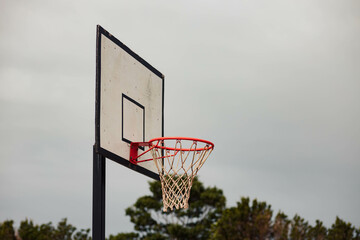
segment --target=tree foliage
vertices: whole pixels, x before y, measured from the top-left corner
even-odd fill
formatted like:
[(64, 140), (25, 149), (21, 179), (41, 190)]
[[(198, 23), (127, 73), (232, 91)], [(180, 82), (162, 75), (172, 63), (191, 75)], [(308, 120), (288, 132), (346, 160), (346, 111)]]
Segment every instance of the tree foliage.
[[(54, 227), (51, 222), (44, 224), (38, 225), (33, 223), (33, 221), (28, 219), (21, 221), (20, 226), (18, 230), (18, 237), (23, 240), (88, 240), (92, 238), (89, 235), (91, 229), (82, 229), (76, 232), (76, 227), (68, 223), (66, 218), (58, 223), (57, 227)], [(15, 239), (15, 233), (14, 237)]]
[(282, 212), (279, 212), (276, 216), (273, 224), (272, 229), (273, 236), (275, 240), (284, 240), (288, 239), (288, 235), (290, 226), (290, 220), (289, 220), (287, 215)]
[(332, 240), (336, 240), (340, 239), (345, 240), (360, 239), (359, 231), (360, 229), (355, 229), (355, 227), (353, 227), (351, 223), (347, 223), (341, 219), (337, 217), (334, 224), (332, 226), (329, 230), (328, 233), (327, 239)]
[[(234, 207), (225, 208), (225, 198), (221, 190), (215, 187), (206, 187), (196, 178), (193, 183), (188, 209), (184, 209), (167, 212), (162, 212), (162, 194), (160, 182), (149, 182), (151, 195), (143, 196), (138, 199), (133, 206), (126, 209), (126, 213), (134, 225), (135, 232), (117, 234), (109, 236), (108, 240), (129, 240), (136, 239), (151, 240), (180, 239), (245, 240), (360, 240), (360, 229), (337, 217), (335, 221), (330, 228), (326, 228), (321, 221), (317, 220), (313, 226), (296, 214), (292, 219), (280, 210), (273, 218), (273, 211), (267, 203), (243, 197)], [(51, 222), (38, 225), (27, 219), (20, 222), (20, 226), (16, 229), (12, 220), (6, 220), (0, 224), (0, 240), (90, 240), (90, 229), (82, 229), (77, 231), (75, 227), (67, 222), (65, 217), (54, 227)]]
[(1, 223), (0, 224), (0, 240), (16, 240), (15, 233), (13, 225), (14, 222), (12, 220), (8, 220)]
[(222, 215), (220, 219), (213, 226), (211, 239), (222, 240), (228, 239), (261, 240), (270, 238), (270, 233), (272, 212), (271, 207), (264, 202), (258, 202), (257, 200), (253, 200), (251, 206), (249, 198), (242, 198), (240, 202), (238, 202), (236, 207), (232, 207), (225, 210)]
[(237, 204), (237, 206), (225, 209), (221, 217), (214, 225), (213, 223), (211, 239), (215, 240), (231, 240), (235, 239), (248, 240), (260, 240), (264, 239), (275, 240), (354, 240), (360, 240), (360, 230), (352, 226), (351, 223), (347, 223), (337, 217), (335, 222), (330, 229), (326, 228), (321, 221), (317, 220), (314, 227), (298, 215), (294, 215), (293, 219), (289, 219), (287, 215), (282, 212), (278, 213), (272, 221), (272, 213), (271, 206), (263, 202), (258, 202), (255, 198), (250, 205), (250, 198), (243, 198)]
[(138, 238), (139, 235), (136, 233), (120, 233), (116, 235), (110, 235), (108, 240), (132, 240)]
[(188, 209), (182, 209), (166, 212), (162, 212), (162, 200), (161, 183), (157, 181), (149, 182), (151, 195), (140, 197), (133, 206), (126, 209), (126, 215), (130, 216), (130, 220), (134, 225), (135, 230), (138, 232), (141, 239), (208, 239), (210, 231), (211, 225), (214, 224), (221, 215), (225, 207), (225, 198), (221, 190), (215, 187), (209, 187), (205, 188), (199, 180), (195, 177), (191, 190)]

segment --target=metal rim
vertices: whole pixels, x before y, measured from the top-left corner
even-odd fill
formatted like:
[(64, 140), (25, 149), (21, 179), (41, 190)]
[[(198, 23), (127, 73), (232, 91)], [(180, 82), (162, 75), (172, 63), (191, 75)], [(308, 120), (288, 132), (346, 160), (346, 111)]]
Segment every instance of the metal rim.
[[(209, 150), (214, 148), (214, 144), (212, 142), (205, 140), (196, 138), (184, 137), (158, 137), (160, 138), (156, 138), (149, 140), (149, 143), (155, 148), (173, 151), (198, 151)], [(168, 140), (177, 140), (181, 141), (183, 140), (188, 141), (201, 142), (208, 145), (202, 148), (196, 148), (192, 149), (186, 148), (174, 148), (170, 147), (162, 146), (160, 144), (161, 141), (165, 141)]]

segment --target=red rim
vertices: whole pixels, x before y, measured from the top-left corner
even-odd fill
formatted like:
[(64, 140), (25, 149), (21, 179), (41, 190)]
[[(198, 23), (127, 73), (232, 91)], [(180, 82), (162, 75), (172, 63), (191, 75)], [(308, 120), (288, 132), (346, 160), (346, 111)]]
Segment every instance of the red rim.
[[(155, 138), (150, 140), (149, 143), (150, 143), (156, 148), (167, 150), (176, 151), (198, 151), (209, 150), (214, 148), (214, 144), (211, 142), (206, 140), (194, 138), (184, 137), (162, 137), (158, 138)], [(192, 141), (201, 142), (205, 144), (207, 144), (207, 146), (202, 148), (196, 148), (192, 149), (186, 148), (177, 148), (165, 147), (158, 144), (162, 141), (166, 141), (167, 140), (181, 140)], [(153, 143), (157, 141), (157, 143), (155, 144)]]

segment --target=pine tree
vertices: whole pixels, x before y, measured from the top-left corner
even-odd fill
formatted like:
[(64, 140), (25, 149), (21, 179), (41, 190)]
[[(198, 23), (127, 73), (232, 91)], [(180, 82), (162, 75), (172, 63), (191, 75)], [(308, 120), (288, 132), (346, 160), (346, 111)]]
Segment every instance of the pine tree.
[(256, 199), (252, 201), (252, 205), (251, 206), (249, 198), (242, 198), (240, 202), (237, 203), (237, 207), (227, 208), (223, 213), (221, 217), (213, 227), (212, 231), (212, 235), (211, 239), (216, 240), (234, 239), (261, 240), (269, 239), (271, 235), (271, 222), (272, 212), (271, 207), (264, 202), (258, 202)]
[(0, 224), (0, 240), (16, 240), (15, 233), (13, 225), (14, 221), (10, 220), (8, 220), (1, 223)]
[(138, 232), (141, 239), (208, 239), (209, 237), (211, 226), (220, 217), (222, 212), (225, 207), (225, 198), (221, 190), (214, 187), (209, 187), (205, 188), (199, 180), (195, 178), (191, 189), (188, 209), (182, 209), (166, 212), (162, 212), (162, 200), (161, 183), (157, 181), (149, 182), (151, 195), (140, 197), (133, 206), (126, 209), (126, 215), (130, 216), (130, 220), (134, 225), (135, 230)]

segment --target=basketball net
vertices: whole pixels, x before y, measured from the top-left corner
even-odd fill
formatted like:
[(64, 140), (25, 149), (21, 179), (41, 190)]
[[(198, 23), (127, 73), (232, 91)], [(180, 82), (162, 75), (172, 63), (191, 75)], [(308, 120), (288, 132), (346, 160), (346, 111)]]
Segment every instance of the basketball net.
[[(168, 208), (172, 209), (188, 208), (188, 201), (190, 196), (190, 192), (194, 178), (214, 148), (208, 144), (204, 146), (200, 146), (203, 142), (194, 140), (180, 139), (171, 139), (174, 141), (169, 141), (169, 139), (162, 139), (152, 143), (153, 147), (151, 150), (154, 161), (158, 171), (162, 187), (163, 211), (166, 212)], [(190, 143), (190, 147), (183, 148), (184, 142), (189, 145)], [(175, 146), (166, 146), (166, 144), (170, 144), (174, 142), (175, 140)]]

